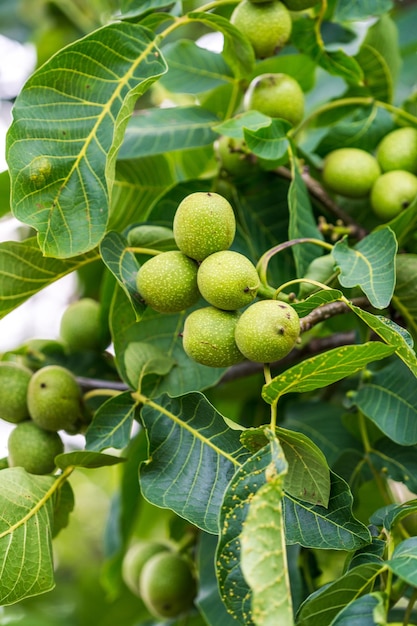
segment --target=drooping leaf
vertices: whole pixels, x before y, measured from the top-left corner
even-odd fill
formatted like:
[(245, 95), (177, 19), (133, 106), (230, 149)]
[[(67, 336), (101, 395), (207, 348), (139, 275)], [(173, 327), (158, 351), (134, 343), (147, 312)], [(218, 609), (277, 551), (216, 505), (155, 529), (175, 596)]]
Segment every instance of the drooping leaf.
[(68, 452), (58, 455), (55, 459), (57, 467), (64, 469), (70, 467), (80, 467), (92, 469), (97, 468), (114, 465), (125, 461), (125, 458), (99, 452), (87, 450), (78, 450), (76, 451)]
[(112, 397), (101, 405), (94, 415), (93, 421), (88, 427), (86, 433), (86, 450), (99, 452), (104, 449), (109, 448), (121, 449), (128, 445), (131, 433), (133, 421), (137, 410), (137, 404), (133, 399), (130, 392), (125, 392)]
[(40, 476), (29, 474), (20, 467), (2, 469), (0, 476), (0, 558), (2, 575), (0, 581), (0, 600), (2, 605), (9, 605), (28, 597), (43, 593), (54, 588), (54, 580), (52, 550), (53, 500), (56, 482), (52, 476)]
[(143, 494), (150, 502), (165, 508), (170, 508), (183, 517), (207, 532), (217, 534), (219, 529), (218, 515), (225, 491), (231, 478), (246, 454), (240, 444), (238, 432), (227, 427), (222, 417), (201, 393), (191, 393), (178, 398), (171, 398), (165, 394), (154, 401), (147, 400), (141, 412), (142, 419), (148, 434), (149, 444), (149, 461), (141, 466), (140, 481)]
[(159, 376), (165, 376), (176, 364), (175, 359), (170, 356), (159, 348), (159, 347), (148, 342), (132, 342), (128, 344), (124, 354), (124, 364), (126, 371), (126, 375), (133, 389), (137, 390), (141, 390), (144, 377), (151, 374)]
[(368, 418), (372, 420), (385, 435), (398, 444), (407, 446), (417, 444), (417, 392), (416, 379), (412, 372), (400, 360), (396, 360), (388, 366), (373, 374), (370, 380), (361, 385), (355, 394), (353, 400), (356, 405)]
[(201, 146), (212, 145), (217, 135), (211, 128), (219, 119), (213, 114), (200, 106), (185, 106), (156, 109), (141, 110), (132, 117), (127, 127), (124, 140), (118, 155), (118, 159), (133, 159), (152, 155), (193, 148)]
[(241, 546), (241, 565), (244, 577), (252, 589), (252, 616), (254, 623), (258, 626), (266, 626), (272, 624), (285, 624), (289, 626), (293, 623), (293, 616), (286, 550), (284, 526), (282, 511), (282, 476), (277, 474), (265, 483), (253, 496), (251, 500), (240, 538)]
[(297, 312), (300, 317), (303, 317), (315, 309), (322, 305), (331, 303), (336, 301), (340, 299), (343, 295), (341, 291), (334, 289), (329, 289), (325, 290), (322, 290), (319, 292), (310, 296), (301, 302), (295, 303), (292, 305)]
[(367, 363), (385, 358), (394, 352), (395, 347), (386, 345), (381, 342), (369, 342), (364, 344), (343, 346), (309, 358), (294, 366), (273, 379), (263, 387), (262, 396), (266, 402), (271, 404), (277, 401), (284, 393), (296, 392), (300, 393), (310, 391), (327, 386), (361, 370)]
[(354, 550), (362, 547), (371, 541), (369, 529), (354, 517), (352, 511), (353, 498), (348, 484), (342, 479), (331, 471), (331, 479), (332, 483), (329, 501), (327, 508), (319, 505), (312, 505), (286, 494), (283, 501), (286, 536), (286, 540), (288, 544), (298, 543), (305, 547), (321, 549)]
[(99, 258), (97, 252), (93, 251), (75, 258), (66, 260), (53, 259), (44, 257), (35, 240), (32, 238), (22, 242), (6, 242), (0, 243), (0, 319), (24, 302), (33, 295), (62, 277), (74, 271)]
[(417, 537), (409, 537), (396, 546), (392, 558), (387, 561), (387, 564), (394, 573), (413, 587), (417, 586)]
[(381, 309), (387, 307), (391, 300), (395, 285), (395, 260), (397, 249), (397, 242), (394, 234), (388, 227), (371, 233), (352, 248), (349, 248), (346, 239), (341, 240), (334, 245), (333, 253), (336, 263), (340, 269), (339, 281), (345, 287), (351, 287), (360, 286), (374, 307)]
[(244, 129), (244, 138), (249, 149), (257, 156), (267, 160), (278, 161), (285, 163), (288, 159), (287, 155), (289, 144), (286, 134), (290, 127), (286, 122), (278, 119), (273, 119), (269, 126), (262, 126), (256, 130)]
[(239, 114), (219, 124), (214, 125), (213, 129), (219, 133), (237, 139), (244, 139), (245, 135), (245, 130), (253, 131), (254, 132), (264, 127), (268, 127), (271, 122), (271, 118), (257, 111), (251, 110)]
[[(47, 256), (71, 257), (92, 249), (99, 243), (105, 233), (109, 211), (109, 203), (114, 177), (115, 157), (122, 141), (125, 128), (137, 98), (166, 70), (164, 59), (157, 49), (152, 32), (139, 25), (122, 22), (105, 26), (59, 52), (33, 74), (17, 98), (14, 108), (14, 120), (8, 134), (7, 151), (12, 183), (12, 210), (17, 218), (37, 229), (40, 247)], [(81, 57), (83, 64), (83, 73), (76, 70)]]
[(379, 564), (368, 564), (354, 568), (338, 579), (324, 587), (304, 602), (297, 616), (297, 625), (302, 626), (330, 626), (343, 608), (347, 606), (355, 600), (371, 592), (375, 583), (376, 578), (380, 574), (384, 567)]
[[(293, 159), (292, 170), (292, 181), (289, 189), (288, 198), (288, 203), (290, 219), (288, 235), (289, 239), (307, 238), (324, 239), (318, 228), (314, 217), (310, 199), (306, 186), (300, 172), (298, 164)], [(294, 258), (297, 270), (297, 277), (303, 277), (312, 260), (317, 256), (317, 245), (307, 243), (302, 245), (297, 245), (293, 247)]]
[(113, 231), (106, 234), (100, 245), (100, 250), (103, 261), (115, 277), (127, 296), (138, 319), (142, 316), (147, 307), (141, 299), (136, 286), (136, 277), (140, 266), (134, 254), (128, 248), (127, 240), (119, 233)]
[(388, 11), (392, 8), (393, 4), (392, 0), (338, 0), (336, 5), (335, 14), (335, 19), (339, 21), (352, 20), (352, 21), (361, 20), (371, 16), (380, 15)]

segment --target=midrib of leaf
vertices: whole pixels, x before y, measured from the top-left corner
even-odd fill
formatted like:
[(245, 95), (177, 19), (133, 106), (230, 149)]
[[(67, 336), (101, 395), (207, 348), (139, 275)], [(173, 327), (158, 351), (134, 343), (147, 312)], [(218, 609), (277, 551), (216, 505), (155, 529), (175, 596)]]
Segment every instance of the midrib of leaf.
[[(113, 93), (112, 97), (103, 106), (102, 113), (98, 115), (96, 122), (86, 139), (68, 174), (63, 180), (58, 193), (55, 197), (55, 201), (51, 204), (50, 213), (58, 207), (62, 216), (63, 214), (58, 201), (62, 190), (64, 189), (74, 173), (78, 168), (81, 161), (86, 157), (87, 149), (97, 134), (97, 130), (105, 117), (110, 111), (115, 100), (118, 99), (122, 90), (127, 84), (136, 69), (156, 45), (153, 39), (137, 58), (136, 62), (131, 65), (130, 70), (126, 72), (123, 79), (118, 82), (118, 86)], [(47, 229), (45, 235), (49, 237), (49, 233), (52, 219), (49, 219)], [(124, 98), (119, 99), (123, 101)]]
[(134, 392), (132, 395), (135, 400), (146, 405), (163, 414), (173, 421), (177, 425), (192, 434), (194, 438), (200, 440), (205, 445), (210, 447), (220, 456), (222, 456), (237, 467), (241, 467), (241, 463), (232, 456), (211, 442), (211, 440), (206, 438), (197, 430), (193, 428), (179, 418), (175, 414), (138, 392)]
[(45, 504), (67, 479), (74, 469), (74, 466), (68, 466), (45, 493), (43, 497), (30, 509), (28, 513), (14, 524), (1, 533), (0, 534), (0, 540), (6, 536), (11, 534), (21, 526), (23, 525), (41, 509)]

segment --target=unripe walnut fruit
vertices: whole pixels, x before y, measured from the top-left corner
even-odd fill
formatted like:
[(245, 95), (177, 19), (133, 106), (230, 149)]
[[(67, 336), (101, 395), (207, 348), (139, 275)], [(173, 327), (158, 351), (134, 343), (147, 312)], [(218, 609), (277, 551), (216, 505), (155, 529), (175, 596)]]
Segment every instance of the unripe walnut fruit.
[(185, 197), (179, 205), (176, 211), (173, 222), (173, 229), (175, 240), (179, 249), (186, 255), (198, 261), (202, 261), (206, 257), (215, 252), (228, 249), (234, 240), (236, 225), (235, 217), (233, 209), (229, 202), (222, 196), (213, 192), (195, 192)]
[(17, 423), (29, 418), (29, 413), (27, 403), (27, 392), (32, 373), (29, 369), (15, 362), (0, 362), (0, 418), (12, 423)]
[(197, 276), (198, 287), (202, 296), (206, 299), (208, 303), (220, 309), (229, 310), (235, 310), (250, 304), (256, 296), (260, 283), (258, 274), (255, 267), (247, 257), (234, 251), (227, 250), (215, 253), (207, 257), (200, 265)]
[(54, 458), (59, 454), (63, 453), (64, 449), (63, 443), (58, 433), (47, 431), (39, 427), (32, 421), (28, 420), (20, 423), (11, 431), (8, 441), (8, 461), (10, 467), (22, 466), (27, 472), (34, 474), (49, 474), (54, 470), (55, 466)]
[(213, 367), (227, 367), (243, 360), (243, 356), (237, 347), (234, 336), (236, 323), (240, 315), (234, 311), (226, 311), (211, 307), (205, 307), (194, 311), (185, 319), (183, 334), (183, 346), (186, 353), (190, 358), (201, 364)]
[(100, 306), (99, 302), (91, 298), (83, 298), (70, 304), (65, 310), (62, 316), (60, 324), (60, 336), (71, 352), (86, 350), (100, 350), (103, 346), (104, 335), (101, 329)]
[(237, 322), (235, 332), (235, 339), (239, 349), (245, 357), (254, 362), (267, 363), (279, 360), (286, 356), (293, 348), (299, 336), (300, 330), (299, 318), (295, 310), (289, 305), (283, 302), (275, 300), (263, 300), (253, 304), (244, 311)]
[(125, 583), (135, 595), (140, 596), (140, 577), (144, 566), (147, 561), (157, 554), (168, 551), (168, 547), (164, 544), (153, 541), (138, 541), (129, 548), (124, 557), (122, 565), (122, 576)]
[(376, 157), (383, 171), (402, 170), (417, 174), (417, 129), (412, 127), (404, 127), (393, 130), (384, 137), (377, 146)]
[(247, 110), (253, 109), (271, 117), (284, 119), (294, 126), (300, 123), (304, 115), (304, 105), (305, 101), (304, 94), (298, 82), (292, 77), (283, 73), (267, 73), (256, 76), (251, 82), (245, 94), (244, 101), (244, 108)]
[(417, 196), (417, 176), (408, 171), (398, 170), (391, 170), (378, 177), (373, 186), (371, 192), (371, 205), (374, 212), (381, 220), (388, 221), (392, 219), (409, 206)]
[(292, 22), (290, 14), (288, 10), (283, 3), (277, 0), (261, 3), (254, 3), (250, 0), (241, 0), (232, 13), (230, 21), (241, 33), (245, 35), (250, 42), (257, 58), (263, 58), (270, 57), (287, 43), (290, 37), (292, 29)]
[(150, 558), (141, 570), (140, 585), (141, 596), (148, 610), (158, 618), (172, 618), (180, 615), (191, 608), (196, 594), (196, 582), (190, 566), (186, 560), (177, 553), (163, 552)]
[(325, 186), (330, 190), (345, 197), (358, 198), (367, 196), (370, 192), (373, 185), (376, 180), (381, 173), (380, 167), (375, 157), (364, 150), (356, 148), (340, 148), (329, 153), (324, 160), (322, 176)]
[(77, 432), (83, 420), (83, 407), (80, 387), (72, 373), (65, 368), (57, 365), (50, 365), (40, 369), (33, 374), (28, 387), (28, 406), (30, 415), (35, 423), (43, 429), (51, 431), (65, 430), (71, 433)]
[(138, 272), (136, 281), (138, 292), (148, 306), (161, 313), (172, 313), (181, 311), (196, 303), (200, 296), (197, 285), (197, 274), (198, 266), (196, 262), (179, 251), (167, 251), (152, 257), (141, 266)]

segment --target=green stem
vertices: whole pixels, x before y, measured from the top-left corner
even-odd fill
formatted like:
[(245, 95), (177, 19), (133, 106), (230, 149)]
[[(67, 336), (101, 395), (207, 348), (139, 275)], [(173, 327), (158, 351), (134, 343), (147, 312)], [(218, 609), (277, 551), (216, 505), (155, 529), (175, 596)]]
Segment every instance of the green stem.
[(275, 300), (280, 292), (285, 289), (285, 288), (294, 284), (305, 283), (311, 284), (324, 290), (331, 290), (332, 288), (318, 281), (311, 279), (301, 278), (297, 278), (299, 279), (294, 279), (282, 284), (275, 292)]
[(411, 618), (412, 611), (415, 604), (417, 600), (417, 589), (414, 589), (414, 590), (411, 596), (406, 609), (403, 622), (403, 626), (407, 626), (408, 625)]
[(162, 251), (160, 250), (148, 248), (136, 247), (129, 247), (125, 249), (127, 250), (126, 251), (132, 252), (138, 254), (146, 254), (151, 256), (155, 256), (161, 254)]
[(106, 388), (102, 388), (98, 389), (94, 389), (87, 392), (83, 395), (83, 401), (87, 401), (92, 398), (102, 396), (106, 396), (113, 397), (121, 394), (123, 392), (117, 390)]

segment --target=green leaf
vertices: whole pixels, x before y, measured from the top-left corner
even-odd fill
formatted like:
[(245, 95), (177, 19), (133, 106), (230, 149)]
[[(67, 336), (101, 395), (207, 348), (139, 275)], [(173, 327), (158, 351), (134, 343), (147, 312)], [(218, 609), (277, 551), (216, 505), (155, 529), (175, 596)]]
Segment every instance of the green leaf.
[(94, 417), (85, 434), (86, 438), (86, 450), (99, 452), (106, 448), (112, 448), (121, 449), (128, 445), (131, 433), (133, 421), (136, 415), (137, 405), (130, 392), (125, 392), (111, 398), (102, 404), (95, 413)]
[(118, 155), (118, 159), (133, 159), (158, 154), (164, 154), (168, 152), (193, 148), (201, 146), (212, 145), (217, 135), (212, 129), (213, 124), (218, 123), (218, 118), (212, 113), (199, 106), (184, 106), (158, 109), (141, 110), (131, 118), (126, 130), (125, 138)]
[(341, 50), (333, 51), (327, 51), (324, 47), (323, 42), (318, 40), (314, 20), (301, 19), (293, 21), (293, 26), (291, 38), (293, 45), (295, 45), (299, 51), (307, 55), (316, 63), (329, 73), (333, 75), (339, 76), (348, 82), (356, 85), (362, 83), (363, 79), (363, 74), (359, 65), (356, 60), (349, 56)]
[(252, 616), (254, 623), (258, 626), (266, 626), (272, 624), (284, 624), (289, 625), (293, 623), (293, 615), (287, 563), (284, 527), (282, 512), (282, 476), (278, 474), (274, 476), (255, 493), (251, 500), (240, 538), (241, 546), (241, 567), (245, 578), (252, 590)]
[(354, 600), (343, 609), (340, 612), (335, 619), (331, 622), (332, 626), (351, 626), (353, 623), (356, 626), (374, 626), (378, 625), (382, 626), (386, 626), (386, 617), (385, 598), (383, 592), (373, 592), (360, 597)]
[(303, 317), (308, 314), (312, 311), (320, 306), (334, 302), (340, 299), (343, 295), (341, 291), (334, 289), (326, 289), (328, 290), (323, 290), (306, 298), (303, 302), (299, 302), (292, 304), (292, 305), (297, 312), (300, 317)]
[(417, 446), (401, 446), (391, 441), (390, 439), (383, 437), (375, 444), (374, 448), (370, 453), (370, 458), (374, 466), (382, 472), (394, 480), (399, 482), (403, 482), (413, 493), (417, 491), (417, 458), (416, 454)]
[(380, 337), (389, 344), (395, 347), (395, 352), (404, 362), (417, 378), (417, 358), (413, 348), (413, 342), (411, 337), (405, 329), (399, 326), (394, 322), (389, 319), (382, 316), (376, 316), (354, 305), (350, 302), (346, 300), (345, 302), (354, 313), (361, 319)]
[[(16, 217), (39, 231), (38, 236), (41, 249), (48, 256), (71, 257), (92, 249), (99, 243), (106, 231), (109, 203), (114, 177), (115, 159), (136, 100), (167, 69), (162, 56), (157, 49), (151, 32), (138, 25), (121, 22), (108, 25), (63, 49), (32, 75), (18, 97), (14, 107), (14, 120), (7, 136), (7, 147), (12, 186), (12, 209)], [(76, 71), (81, 57), (84, 72)]]
[(417, 270), (417, 254), (401, 254), (397, 256), (396, 267), (396, 283), (394, 295), (392, 302), (394, 306), (400, 313), (402, 317), (406, 320), (407, 328), (417, 342), (417, 282), (415, 278)]
[(115, 277), (127, 296), (136, 314), (137, 319), (141, 318), (146, 308), (146, 306), (141, 299), (136, 286), (136, 277), (140, 266), (134, 254), (128, 248), (128, 241), (119, 233), (113, 231), (106, 234), (100, 245), (100, 252), (104, 263)]
[(0, 196), (1, 200), (0, 209), (0, 218), (10, 212), (10, 205), (9, 201), (10, 193), (10, 175), (8, 169), (0, 173)]
[[(276, 427), (275, 432), (281, 446), (288, 465), (288, 470), (284, 478), (284, 488), (285, 492), (295, 497), (314, 504), (320, 504), (326, 507), (328, 503), (330, 492), (330, 471), (325, 457), (322, 451), (306, 436), (281, 427)], [(253, 429), (245, 429), (241, 435), (241, 441), (249, 450), (254, 451), (265, 446), (268, 440), (265, 433), (265, 427)]]
[(369, 342), (364, 344), (343, 346), (307, 359), (285, 371), (263, 387), (262, 396), (267, 403), (272, 404), (277, 402), (282, 395), (292, 392), (306, 392), (327, 386), (361, 370), (370, 362), (382, 359), (393, 353), (395, 348), (379, 342)]
[(327, 585), (305, 601), (302, 605), (297, 616), (297, 626), (330, 626), (341, 610), (355, 600), (360, 597), (371, 592), (376, 579), (384, 568), (384, 567), (378, 564), (367, 564), (356, 567), (335, 581)]
[(207, 532), (217, 534), (219, 530), (218, 514), (227, 485), (246, 454), (239, 441), (239, 433), (227, 427), (222, 417), (201, 393), (191, 393), (178, 398), (171, 398), (167, 395), (160, 396), (155, 402), (141, 397), (145, 402), (141, 412), (142, 420), (147, 431), (149, 442), (149, 460), (140, 468), (140, 480), (142, 492), (145, 498), (158, 506), (171, 509), (181, 516)]
[(114, 465), (125, 461), (125, 458), (116, 456), (93, 451), (81, 450), (69, 452), (58, 455), (55, 459), (57, 467), (64, 469), (70, 467), (81, 467), (91, 469)]
[(350, 288), (359, 285), (374, 307), (382, 309), (389, 305), (394, 291), (395, 283), (395, 261), (397, 249), (397, 242), (394, 234), (388, 227), (372, 233), (359, 242), (353, 249), (349, 248), (346, 239), (341, 240), (336, 243), (332, 253), (336, 263), (340, 269), (339, 280), (342, 286)]
[(334, 16), (337, 21), (351, 20), (352, 21), (361, 20), (371, 16), (380, 15), (392, 9), (393, 5), (392, 0), (338, 0), (337, 2)]
[(387, 63), (381, 53), (373, 47), (369, 45), (363, 44), (355, 58), (362, 69), (367, 89), (374, 98), (383, 102), (392, 103), (394, 87), (392, 77)]
[(245, 36), (231, 23), (229, 19), (213, 13), (192, 12), (187, 15), (190, 20), (195, 20), (214, 30), (221, 32), (224, 36), (223, 57), (234, 73), (235, 78), (245, 78), (253, 69), (255, 65), (255, 57), (253, 48)]
[(27, 473), (19, 467), (2, 470), (0, 474), (0, 556), (2, 576), (0, 582), (0, 601), (2, 605), (9, 605), (28, 597), (49, 591), (54, 587), (54, 581), (51, 538), (53, 519), (53, 497), (57, 483), (52, 476), (37, 476)]
[(221, 55), (200, 47), (192, 41), (186, 40), (181, 40), (164, 46), (163, 51), (169, 70), (161, 80), (163, 87), (173, 93), (185, 93), (196, 94), (215, 89), (216, 87), (233, 82), (233, 76), (228, 66)]
[[(251, 612), (251, 591), (243, 575), (241, 567), (241, 546), (240, 537), (245, 519), (248, 513), (250, 502), (260, 488), (267, 483), (266, 472), (273, 462), (278, 475), (285, 472), (285, 461), (283, 457), (273, 460), (272, 455), (274, 451), (271, 446), (267, 445), (248, 459), (235, 473), (225, 493), (220, 513), (220, 532), (216, 560), (218, 568), (218, 578), (220, 592), (228, 611), (242, 624), (248, 625), (253, 624)], [(278, 537), (278, 546), (281, 546), (281, 541)]]
[(213, 126), (213, 129), (219, 133), (237, 139), (244, 139), (245, 135), (245, 130), (256, 131), (264, 127), (268, 127), (272, 119), (257, 111), (250, 110), (240, 113), (233, 117)]
[(286, 133), (290, 127), (286, 122), (278, 119), (273, 119), (269, 126), (262, 126), (256, 130), (244, 129), (244, 138), (250, 151), (257, 156), (268, 160), (281, 161), (284, 163), (288, 161), (288, 153), (289, 141), (287, 138)]
[(127, 377), (133, 389), (137, 390), (141, 390), (143, 383), (143, 379), (146, 375), (155, 374), (159, 376), (165, 376), (176, 364), (176, 360), (156, 346), (146, 342), (135, 342), (133, 341), (128, 344), (124, 354), (124, 364)]
[(396, 546), (392, 558), (387, 561), (387, 564), (394, 573), (409, 584), (413, 586), (417, 586), (417, 537), (411, 537), (406, 539)]
[(138, 17), (153, 11), (157, 11), (160, 9), (168, 7), (174, 4), (174, 0), (121, 0), (121, 9), (123, 13), (123, 17)]
[[(289, 189), (288, 198), (288, 203), (290, 219), (288, 235), (290, 239), (295, 239), (307, 237), (323, 240), (323, 237), (317, 226), (314, 216), (309, 195), (297, 163), (293, 162), (292, 171), (292, 181)], [(305, 244), (293, 246), (293, 251), (298, 277), (304, 276), (308, 267), (312, 261), (317, 255), (317, 246), (313, 244)]]
[(355, 394), (353, 400), (356, 406), (370, 419), (374, 422), (383, 433), (395, 442), (401, 445), (412, 445), (417, 444), (417, 390), (416, 379), (412, 372), (399, 360), (396, 360), (387, 367), (372, 374), (370, 381), (361, 385)]
[(417, 513), (417, 500), (413, 500), (403, 504), (390, 504), (376, 511), (375, 512), (370, 519), (370, 523), (374, 524), (378, 526), (383, 526), (387, 531), (391, 531), (395, 526), (408, 516)]
[(52, 537), (54, 538), (64, 527), (65, 529), (68, 525), (70, 516), (75, 506), (75, 500), (73, 491), (70, 483), (66, 480), (55, 493), (54, 503)]
[(94, 251), (69, 260), (64, 260), (45, 258), (33, 238), (20, 242), (8, 242), (0, 243), (0, 319), (42, 289), (64, 276), (99, 258), (98, 254)]
[(331, 472), (331, 489), (328, 508), (318, 505), (312, 505), (286, 494), (283, 501), (286, 533), (286, 540), (289, 545), (297, 543), (305, 547), (321, 549), (348, 550), (354, 550), (362, 547), (371, 541), (369, 529), (353, 516), (352, 511), (353, 498), (348, 485), (342, 478)]

